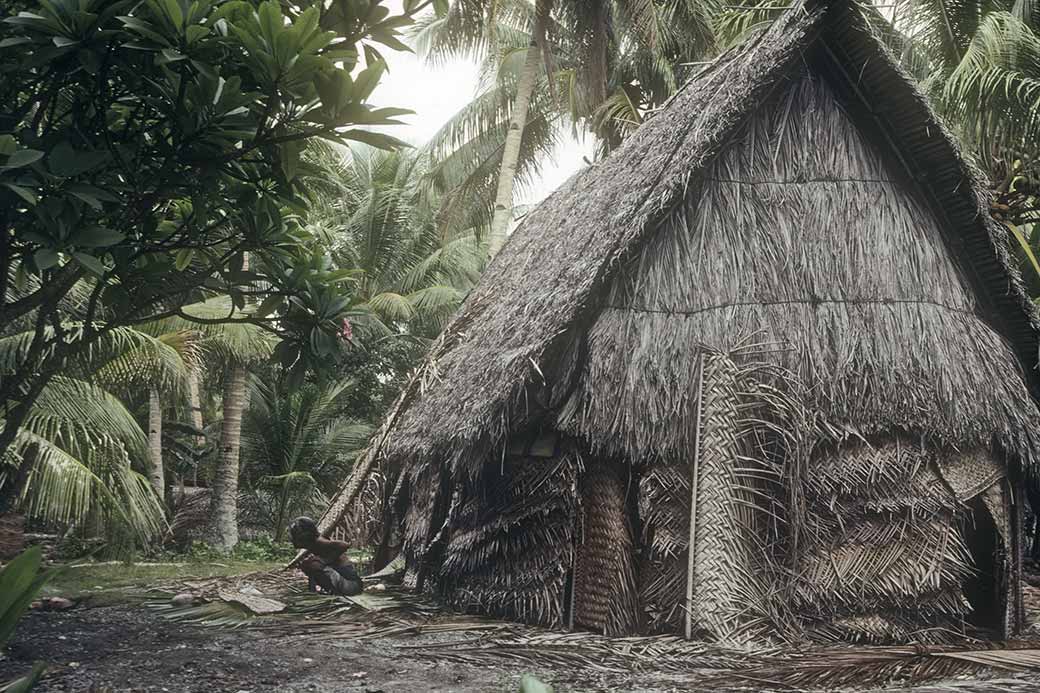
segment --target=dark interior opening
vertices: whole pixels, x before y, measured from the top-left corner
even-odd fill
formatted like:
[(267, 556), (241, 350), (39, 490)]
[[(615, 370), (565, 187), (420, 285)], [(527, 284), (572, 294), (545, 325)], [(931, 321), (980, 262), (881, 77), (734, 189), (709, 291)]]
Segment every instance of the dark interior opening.
[(996, 638), (1002, 628), (1003, 600), (1000, 572), (1002, 545), (995, 523), (980, 497), (976, 496), (969, 504), (971, 512), (964, 526), (966, 544), (970, 550), (976, 573), (965, 582), (964, 593), (971, 607), (967, 620), (969, 625), (980, 629), (997, 631)]

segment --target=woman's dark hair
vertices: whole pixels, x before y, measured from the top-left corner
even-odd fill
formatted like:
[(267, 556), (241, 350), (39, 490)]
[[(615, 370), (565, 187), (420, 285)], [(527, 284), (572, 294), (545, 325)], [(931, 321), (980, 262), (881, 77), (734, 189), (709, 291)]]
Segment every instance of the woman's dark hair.
[(312, 518), (303, 516), (295, 519), (291, 524), (289, 530), (291, 536), (296, 537), (317, 539), (319, 532), (316, 522)]

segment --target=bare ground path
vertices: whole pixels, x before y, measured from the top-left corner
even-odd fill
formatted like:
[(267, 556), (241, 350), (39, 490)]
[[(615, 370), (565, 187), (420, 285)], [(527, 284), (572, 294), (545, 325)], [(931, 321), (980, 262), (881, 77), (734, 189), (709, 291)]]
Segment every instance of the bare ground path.
[[(37, 690), (44, 692), (74, 691), (269, 692), (323, 691), (360, 693), (430, 691), (488, 692), (517, 691), (522, 673), (533, 673), (554, 685), (557, 691), (688, 691), (699, 692), (793, 690), (770, 686), (766, 681), (734, 681), (730, 685), (707, 684), (705, 674), (668, 675), (651, 671), (606, 673), (579, 667), (543, 668), (505, 659), (484, 664), (442, 661), (418, 654), (432, 640), (463, 645), (473, 634), (432, 634), (370, 639), (297, 635), (246, 629), (224, 629), (170, 622), (142, 605), (81, 607), (65, 612), (33, 612), (22, 622), (8, 657), (0, 660), (0, 682), (25, 672), (33, 661), (46, 660), (51, 666)], [(874, 691), (916, 691), (920, 693), (1021, 693), (1040, 690), (1040, 676), (993, 671), (973, 677), (963, 677), (922, 686), (892, 685), (867, 689)]]

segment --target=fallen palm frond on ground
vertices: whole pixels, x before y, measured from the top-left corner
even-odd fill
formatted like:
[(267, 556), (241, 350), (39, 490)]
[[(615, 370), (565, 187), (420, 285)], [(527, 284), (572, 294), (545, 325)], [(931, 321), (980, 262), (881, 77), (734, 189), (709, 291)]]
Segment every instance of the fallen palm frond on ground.
[(403, 648), (417, 656), (469, 664), (488, 664), (498, 660), (511, 660), (539, 666), (591, 669), (597, 671), (626, 673), (640, 670), (679, 673), (702, 674), (708, 670), (716, 676), (765, 661), (776, 652), (749, 653), (725, 648), (706, 643), (691, 642), (676, 636), (608, 637), (586, 632), (559, 633), (527, 628), (514, 628), (508, 632), (465, 643), (443, 642), (407, 646)]
[[(149, 604), (167, 619), (219, 627), (246, 627), (258, 637), (380, 640), (403, 656), (465, 664), (490, 665), (507, 662), (566, 670), (579, 670), (609, 674), (659, 674), (693, 680), (725, 690), (747, 686), (797, 690), (881, 685), (895, 682), (917, 684), (939, 681), (933, 691), (1021, 691), (1021, 681), (975, 681), (975, 675), (996, 670), (1040, 673), (1040, 641), (985, 643), (965, 640), (960, 646), (842, 647), (807, 650), (785, 647), (741, 651), (673, 636), (608, 637), (588, 632), (562, 632), (455, 613), (410, 592), (392, 589), (345, 598), (301, 591), (299, 579), (289, 572), (259, 573), (160, 586), (167, 601)], [(286, 607), (279, 612), (260, 616), (245, 606), (253, 600), (238, 595), (281, 602)], [(191, 593), (195, 602), (177, 606), (167, 600), (171, 593)], [(969, 683), (952, 679), (964, 676), (974, 677)]]
[(791, 652), (779, 657), (771, 657), (760, 663), (729, 672), (717, 679), (719, 684), (731, 682), (733, 676), (751, 681), (763, 681), (794, 689), (874, 685), (896, 681), (917, 684), (981, 672), (990, 669), (1040, 672), (1040, 642), (981, 643), (972, 649), (937, 646), (864, 647), (834, 648), (797, 653)]

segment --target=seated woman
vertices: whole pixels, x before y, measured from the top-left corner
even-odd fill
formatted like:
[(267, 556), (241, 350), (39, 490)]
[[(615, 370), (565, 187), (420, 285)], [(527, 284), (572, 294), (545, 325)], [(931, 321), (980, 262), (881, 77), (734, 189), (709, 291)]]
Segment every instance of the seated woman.
[(355, 568), (346, 554), (349, 547), (345, 542), (330, 540), (321, 536), (313, 519), (306, 517), (299, 517), (290, 525), (290, 534), (294, 547), (310, 552), (301, 561), (300, 568), (308, 578), (308, 586), (311, 591), (315, 591), (319, 586), (324, 593), (349, 596), (361, 593), (362, 583)]

